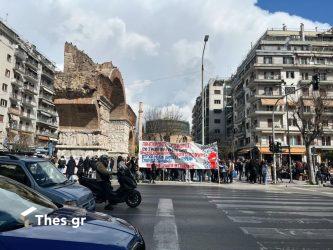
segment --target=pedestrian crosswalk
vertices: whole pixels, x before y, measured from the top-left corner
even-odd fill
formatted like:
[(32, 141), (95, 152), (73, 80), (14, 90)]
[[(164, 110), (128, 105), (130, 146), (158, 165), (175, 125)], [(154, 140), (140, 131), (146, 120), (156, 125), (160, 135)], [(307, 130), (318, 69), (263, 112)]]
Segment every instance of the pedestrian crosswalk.
[(209, 202), (215, 206), (218, 210), (225, 214), (232, 223), (236, 223), (241, 230), (245, 235), (249, 235), (255, 239), (260, 249), (323, 249), (333, 249), (333, 201), (332, 197), (316, 196), (313, 194), (291, 194), (275, 192), (256, 192), (243, 190), (242, 192), (229, 192), (221, 190), (213, 190), (203, 193)]

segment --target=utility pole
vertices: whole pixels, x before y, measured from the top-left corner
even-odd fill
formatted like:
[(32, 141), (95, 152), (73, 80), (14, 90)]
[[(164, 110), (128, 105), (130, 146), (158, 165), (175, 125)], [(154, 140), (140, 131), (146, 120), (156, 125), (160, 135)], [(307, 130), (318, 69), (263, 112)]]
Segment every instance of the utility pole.
[(209, 38), (209, 35), (205, 35), (204, 40), (204, 45), (202, 55), (201, 73), (201, 95), (202, 113), (201, 117), (202, 119), (202, 132), (201, 130), (202, 136), (202, 145), (205, 145), (205, 102), (204, 85), (204, 56), (206, 44)]

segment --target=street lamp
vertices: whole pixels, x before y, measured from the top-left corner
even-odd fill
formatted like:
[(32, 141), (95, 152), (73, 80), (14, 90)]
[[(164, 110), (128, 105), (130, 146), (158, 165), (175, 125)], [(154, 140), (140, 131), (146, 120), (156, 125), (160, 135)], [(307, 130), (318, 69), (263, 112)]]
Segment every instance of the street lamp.
[(202, 145), (206, 144), (205, 143), (205, 132), (204, 134), (205, 126), (204, 122), (205, 120), (204, 114), (205, 110), (205, 106), (204, 101), (205, 103), (204, 86), (204, 64), (203, 66), (204, 55), (206, 44), (209, 38), (209, 35), (205, 35), (204, 40), (204, 45), (202, 55), (201, 79), (201, 88), (202, 86), (201, 92), (202, 110)]

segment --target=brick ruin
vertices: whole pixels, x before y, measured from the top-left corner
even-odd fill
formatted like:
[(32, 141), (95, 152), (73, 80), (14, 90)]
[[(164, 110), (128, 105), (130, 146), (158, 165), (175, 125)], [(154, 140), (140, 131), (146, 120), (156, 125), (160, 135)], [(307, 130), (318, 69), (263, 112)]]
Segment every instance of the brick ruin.
[(72, 44), (66, 42), (64, 50), (64, 72), (57, 72), (55, 79), (55, 86), (56, 96), (54, 101), (59, 117), (59, 142), (57, 146), (58, 152), (58, 156), (89, 156), (105, 154), (112, 156), (133, 154), (135, 149), (135, 135), (134, 131), (136, 122), (136, 116), (130, 106), (126, 104), (125, 90), (123, 80), (119, 69), (110, 62), (106, 62), (101, 64), (94, 63), (89, 56)]

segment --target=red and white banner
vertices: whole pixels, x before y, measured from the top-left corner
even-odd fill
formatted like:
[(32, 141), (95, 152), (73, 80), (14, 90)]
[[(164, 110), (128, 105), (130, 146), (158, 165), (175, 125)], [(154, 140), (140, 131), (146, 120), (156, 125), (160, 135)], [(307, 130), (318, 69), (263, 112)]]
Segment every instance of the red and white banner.
[(217, 143), (207, 145), (203, 145), (197, 144), (193, 142), (187, 143), (171, 143), (167, 142), (145, 141), (139, 141), (139, 168), (151, 168), (152, 163), (155, 162), (157, 168), (167, 168), (190, 169), (215, 169), (218, 165), (218, 150)]

